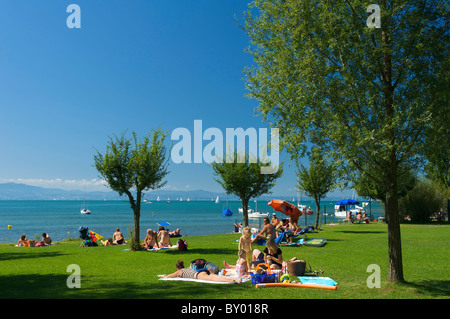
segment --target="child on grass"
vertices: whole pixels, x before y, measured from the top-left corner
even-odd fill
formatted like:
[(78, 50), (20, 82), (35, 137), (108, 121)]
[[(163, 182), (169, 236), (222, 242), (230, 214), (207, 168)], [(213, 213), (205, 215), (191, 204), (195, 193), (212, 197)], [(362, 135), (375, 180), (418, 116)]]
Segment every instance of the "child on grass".
[(252, 257), (252, 246), (251, 235), (251, 231), (250, 227), (247, 226), (243, 228), (242, 235), (239, 241), (238, 250), (239, 252), (241, 249), (245, 251), (246, 255), (245, 260), (246, 258), (247, 264), (247, 269), (250, 269), (251, 265)]

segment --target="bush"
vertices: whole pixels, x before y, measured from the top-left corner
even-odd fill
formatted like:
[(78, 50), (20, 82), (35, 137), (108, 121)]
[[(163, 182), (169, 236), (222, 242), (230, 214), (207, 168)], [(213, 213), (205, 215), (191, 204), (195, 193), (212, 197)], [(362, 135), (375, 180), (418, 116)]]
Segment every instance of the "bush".
[(399, 200), (399, 206), (400, 216), (404, 218), (410, 218), (412, 222), (419, 223), (427, 223), (430, 221), (430, 217), (434, 217), (440, 215), (446, 211), (446, 198), (440, 186), (429, 180), (424, 179), (419, 181), (413, 189), (403, 198)]

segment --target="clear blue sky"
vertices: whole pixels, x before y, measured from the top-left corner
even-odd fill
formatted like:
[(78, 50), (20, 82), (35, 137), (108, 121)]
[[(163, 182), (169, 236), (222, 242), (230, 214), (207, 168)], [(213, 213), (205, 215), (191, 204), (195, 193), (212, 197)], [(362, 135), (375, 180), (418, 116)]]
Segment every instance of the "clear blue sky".
[[(151, 0), (118, 1), (24, 0), (22, 1), (0, 1), (0, 182), (14, 181), (47, 187), (82, 189), (84, 184), (89, 189), (99, 189), (93, 181), (99, 178), (93, 165), (95, 149), (103, 151), (110, 135), (119, 134), (125, 130), (135, 131), (142, 136), (158, 126), (170, 131), (178, 127), (185, 127), (193, 131), (194, 119), (202, 120), (204, 129), (209, 127), (230, 128), (268, 127), (255, 112), (256, 101), (247, 99), (242, 70), (252, 63), (252, 57), (243, 51), (249, 44), (249, 40), (235, 21), (235, 16), (242, 21), (243, 11), (248, 9), (248, 1), (236, 0), (157, 1)], [(211, 168), (205, 164), (176, 164), (170, 162), (167, 188), (180, 190), (197, 189), (220, 191), (219, 185), (213, 180)], [(285, 173), (273, 190), (275, 194), (295, 195), (296, 178), (293, 167), (285, 166)], [(66, 24), (67, 6), (73, 2), (81, 7), (81, 29), (69, 29)], [(280, 159), (288, 161), (287, 156), (282, 154)]]

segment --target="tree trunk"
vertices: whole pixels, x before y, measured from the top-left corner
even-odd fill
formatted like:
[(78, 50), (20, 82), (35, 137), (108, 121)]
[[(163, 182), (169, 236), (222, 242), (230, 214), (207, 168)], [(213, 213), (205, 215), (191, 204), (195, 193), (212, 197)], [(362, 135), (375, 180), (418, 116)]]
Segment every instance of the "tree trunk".
[(392, 73), (391, 54), (389, 50), (389, 40), (386, 30), (382, 30), (382, 38), (384, 53), (384, 88), (386, 127), (386, 141), (388, 145), (386, 167), (387, 176), (385, 178), (386, 200), (386, 214), (388, 226), (388, 251), (389, 259), (388, 280), (391, 282), (404, 282), (403, 274), (401, 240), (399, 215), (398, 206), (397, 179), (397, 170), (398, 164), (396, 156), (395, 143), (396, 136), (393, 128), (394, 124), (393, 90), (392, 83)]
[[(319, 218), (320, 206), (320, 200), (319, 198), (315, 198), (316, 208), (315, 226), (314, 230), (315, 229), (318, 229)], [(307, 226), (306, 224), (305, 226)]]
[(140, 205), (141, 193), (137, 191), (137, 196), (136, 203), (133, 196), (128, 190), (126, 193), (129, 198), (130, 203), (132, 209), (134, 213), (134, 232), (133, 237), (131, 240), (130, 249), (132, 250), (136, 250), (138, 249), (140, 240), (139, 241), (140, 231)]
[(137, 205), (134, 211), (134, 236), (132, 240), (131, 250), (136, 250), (139, 246), (140, 238), (139, 240), (140, 232), (140, 205)]
[(386, 195), (386, 214), (388, 217), (388, 236), (389, 258), (389, 267), (388, 278), (390, 282), (403, 282), (404, 280), (403, 276), (402, 255), (401, 241), (400, 220), (398, 210), (398, 201), (395, 187), (393, 191)]
[(244, 198), (241, 198), (242, 202), (243, 214), (243, 223), (244, 227), (247, 227), (248, 225), (248, 200)]

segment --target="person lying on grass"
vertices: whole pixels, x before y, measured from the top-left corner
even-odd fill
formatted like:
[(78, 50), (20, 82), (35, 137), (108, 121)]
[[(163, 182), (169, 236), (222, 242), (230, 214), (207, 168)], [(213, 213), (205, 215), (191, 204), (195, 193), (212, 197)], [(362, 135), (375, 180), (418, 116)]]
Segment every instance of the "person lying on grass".
[(165, 278), (174, 278), (178, 277), (183, 278), (197, 279), (218, 282), (225, 282), (240, 283), (243, 281), (239, 278), (223, 277), (209, 272), (208, 270), (204, 269), (198, 272), (191, 268), (185, 268), (183, 260), (178, 260), (176, 264), (176, 272), (165, 276)]

